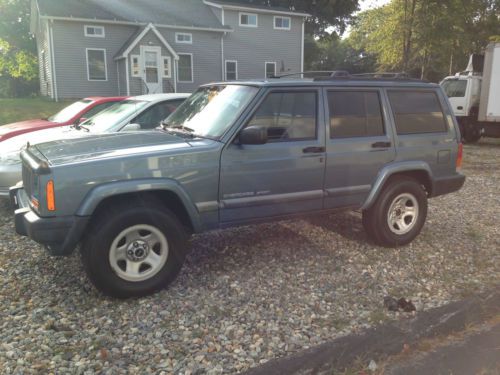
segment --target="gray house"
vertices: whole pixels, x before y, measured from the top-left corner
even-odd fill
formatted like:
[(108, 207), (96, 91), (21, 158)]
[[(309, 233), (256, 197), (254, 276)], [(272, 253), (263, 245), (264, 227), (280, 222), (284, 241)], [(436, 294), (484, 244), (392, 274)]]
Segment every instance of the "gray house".
[(40, 70), (40, 93), (56, 100), (60, 98), (73, 98), (97, 95), (108, 96), (168, 92), (192, 92), (198, 85), (212, 81), (263, 78), (286, 72), (299, 72), (303, 70), (304, 32), (304, 20), (308, 15), (286, 9), (213, 0), (32, 0), (31, 19), (31, 30), (37, 41)]

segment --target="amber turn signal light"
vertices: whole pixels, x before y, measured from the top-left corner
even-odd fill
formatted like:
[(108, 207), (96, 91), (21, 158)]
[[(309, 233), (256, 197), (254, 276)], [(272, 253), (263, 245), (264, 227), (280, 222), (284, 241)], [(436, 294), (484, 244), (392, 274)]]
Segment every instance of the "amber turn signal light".
[(54, 184), (53, 180), (49, 180), (47, 183), (46, 188), (46, 195), (47, 209), (50, 211), (55, 211), (56, 207), (55, 206)]

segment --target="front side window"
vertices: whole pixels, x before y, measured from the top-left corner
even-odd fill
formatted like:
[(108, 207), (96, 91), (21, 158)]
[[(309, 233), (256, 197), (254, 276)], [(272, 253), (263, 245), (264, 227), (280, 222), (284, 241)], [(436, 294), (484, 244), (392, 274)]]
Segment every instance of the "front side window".
[(234, 122), (259, 90), (255, 87), (240, 85), (215, 85), (202, 87), (194, 93), (170, 116), (165, 121), (168, 127), (177, 128), (182, 128), (197, 135), (214, 138), (218, 138), (222, 136)]
[(417, 91), (389, 91), (388, 95), (394, 117), (397, 133), (401, 135), (408, 134), (447, 132), (447, 126), (443, 112), (437, 96), (435, 92)]
[(247, 126), (258, 126), (267, 128), (267, 133), (269, 142), (304, 140), (316, 138), (317, 110), (317, 96), (316, 92), (274, 92), (269, 94), (261, 104)]
[(86, 24), (84, 28), (85, 32), (84, 33), (86, 37), (98, 37), (103, 38), (105, 37), (105, 33), (104, 26), (87, 25)]
[(274, 62), (266, 62), (265, 65), (265, 77), (267, 78), (271, 78), (275, 76), (276, 76), (276, 63)]
[(466, 92), (467, 82), (467, 80), (450, 79), (445, 81), (441, 83), (441, 85), (446, 94), (449, 98), (454, 97), (464, 97)]
[(192, 55), (190, 54), (179, 54), (178, 67), (178, 81), (181, 82), (193, 82), (193, 68)]
[(384, 135), (384, 127), (379, 96), (377, 92), (369, 91), (330, 91), (328, 94), (328, 101), (330, 117), (330, 138), (369, 137)]
[(103, 49), (86, 49), (87, 59), (87, 65), (88, 81), (107, 81), (106, 53), (107, 52)]
[(240, 16), (240, 26), (249, 27), (257, 27), (258, 25), (258, 18), (257, 14), (249, 13), (240, 13), (239, 18)]
[(285, 30), (290, 30), (291, 20), (291, 18), (289, 17), (280, 17), (276, 16), (275, 18), (274, 16), (274, 29)]
[(237, 62), (235, 61), (228, 61), (230, 60), (226, 61), (226, 81), (238, 80), (237, 79)]

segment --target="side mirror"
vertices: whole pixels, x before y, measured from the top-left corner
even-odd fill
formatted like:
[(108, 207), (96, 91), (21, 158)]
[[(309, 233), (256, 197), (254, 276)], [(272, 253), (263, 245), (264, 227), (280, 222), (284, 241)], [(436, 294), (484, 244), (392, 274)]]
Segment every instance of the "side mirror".
[(136, 123), (130, 123), (132, 124), (127, 124), (123, 129), (122, 127), (122, 131), (136, 131), (141, 130), (141, 125)]
[(239, 140), (240, 144), (244, 144), (255, 145), (264, 144), (268, 142), (267, 132), (267, 128), (262, 126), (250, 126), (243, 129), (239, 134)]

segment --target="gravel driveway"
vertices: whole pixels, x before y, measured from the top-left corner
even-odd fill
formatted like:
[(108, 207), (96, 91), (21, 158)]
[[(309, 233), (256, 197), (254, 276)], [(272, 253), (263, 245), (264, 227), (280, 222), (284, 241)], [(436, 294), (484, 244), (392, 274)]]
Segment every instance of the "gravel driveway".
[(51, 258), (35, 243), (15, 235), (10, 214), (3, 201), (0, 205), (0, 366), (2, 373), (84, 373), (217, 373), (232, 373), (250, 368), (273, 358), (291, 353), (390, 319), (398, 319), (398, 313), (384, 311), (383, 298), (387, 294), (412, 299), (419, 310), (441, 305), (500, 283), (500, 141), (483, 140), (479, 144), (465, 147), (464, 173), (468, 176), (465, 186), (460, 192), (431, 200), (428, 219), (421, 235), (409, 246), (399, 249), (378, 248), (368, 243), (358, 213), (346, 213), (214, 232), (196, 237), (193, 241), (193, 248), (180, 276), (169, 289), (150, 297), (138, 300), (120, 301), (104, 298), (93, 289), (83, 272), (77, 254), (69, 258)]

